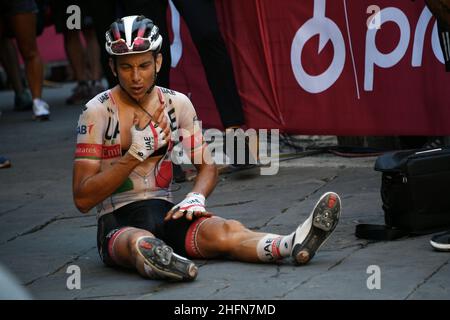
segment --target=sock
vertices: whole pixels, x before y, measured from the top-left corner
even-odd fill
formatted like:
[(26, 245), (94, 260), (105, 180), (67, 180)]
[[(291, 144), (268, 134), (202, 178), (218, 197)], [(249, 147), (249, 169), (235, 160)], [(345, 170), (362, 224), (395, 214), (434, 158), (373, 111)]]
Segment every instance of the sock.
[(284, 236), (273, 234), (267, 234), (258, 242), (257, 246), (257, 250), (258, 258), (263, 262), (270, 262), (278, 260), (290, 256), (292, 248), (292, 242), (295, 232), (294, 232), (286, 236)]

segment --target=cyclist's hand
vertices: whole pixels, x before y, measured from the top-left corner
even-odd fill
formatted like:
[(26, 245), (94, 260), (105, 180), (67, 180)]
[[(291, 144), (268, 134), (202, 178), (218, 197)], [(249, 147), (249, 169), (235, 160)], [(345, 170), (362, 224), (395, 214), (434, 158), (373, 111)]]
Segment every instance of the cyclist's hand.
[(157, 150), (162, 147), (166, 145), (168, 140), (170, 137), (162, 127), (153, 121), (152, 120), (142, 129), (140, 129), (136, 121), (130, 130), (131, 134), (132, 142), (128, 152), (130, 154), (142, 162), (146, 159)]
[(191, 220), (195, 217), (199, 218), (200, 217), (208, 217), (212, 216), (212, 213), (206, 211), (205, 206), (205, 198), (201, 193), (192, 192), (187, 194), (186, 198), (181, 202), (173, 207), (166, 215), (164, 221), (167, 221), (171, 219), (177, 219), (185, 215), (187, 220)]

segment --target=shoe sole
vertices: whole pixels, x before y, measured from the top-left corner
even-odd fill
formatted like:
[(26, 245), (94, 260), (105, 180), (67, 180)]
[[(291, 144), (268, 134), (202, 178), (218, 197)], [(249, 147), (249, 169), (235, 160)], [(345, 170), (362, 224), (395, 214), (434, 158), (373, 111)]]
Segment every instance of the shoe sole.
[(30, 111), (32, 110), (32, 106), (23, 107), (19, 107), (15, 106), (13, 109), (14, 112), (21, 112)]
[(2, 164), (0, 164), (0, 169), (10, 168), (11, 166), (11, 162), (9, 161), (7, 161)]
[(303, 242), (295, 245), (292, 252), (292, 256), (297, 265), (302, 265), (308, 263), (313, 258), (315, 254), (327, 240), (334, 230), (339, 220), (341, 208), (341, 202), (339, 197), (336, 193), (330, 192), (323, 195), (316, 205), (313, 212), (312, 223), (311, 229)]
[(48, 121), (50, 118), (50, 116), (48, 115), (37, 116), (33, 115), (33, 120), (38, 121)]
[[(145, 237), (136, 242), (137, 251), (144, 260), (144, 263), (151, 268), (154, 273), (163, 278), (180, 281), (192, 281), (197, 277), (198, 269), (194, 263), (174, 253), (172, 248), (168, 246), (161, 240), (154, 238)], [(177, 264), (179, 268), (174, 268)]]
[(435, 250), (445, 252), (449, 252), (450, 250), (450, 244), (442, 244), (435, 242), (432, 240), (430, 240), (430, 243)]

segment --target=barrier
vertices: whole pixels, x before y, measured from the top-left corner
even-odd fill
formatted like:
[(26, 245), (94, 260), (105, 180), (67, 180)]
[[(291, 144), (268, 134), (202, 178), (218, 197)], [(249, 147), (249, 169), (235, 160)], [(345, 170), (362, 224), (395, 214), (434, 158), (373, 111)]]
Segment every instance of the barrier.
[[(435, 20), (422, 1), (367, 0), (353, 1), (344, 0), (262, 1), (217, 0), (216, 4), (222, 31), (231, 55), (241, 98), (243, 102), (248, 126), (255, 128), (277, 128), (286, 132), (301, 134), (366, 135), (450, 135), (450, 109), (448, 103), (450, 96), (450, 74), (445, 73)], [(182, 50), (177, 52), (177, 67), (173, 69), (174, 89), (189, 93), (205, 125), (221, 127), (211, 96), (206, 93), (207, 89), (202, 68), (185, 27), (182, 23), (179, 38), (182, 43)]]

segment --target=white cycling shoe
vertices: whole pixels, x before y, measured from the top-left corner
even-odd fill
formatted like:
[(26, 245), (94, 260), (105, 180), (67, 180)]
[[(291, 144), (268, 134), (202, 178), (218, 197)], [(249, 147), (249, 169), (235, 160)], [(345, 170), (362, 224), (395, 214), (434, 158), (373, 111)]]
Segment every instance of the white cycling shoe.
[(341, 201), (338, 195), (333, 192), (328, 192), (321, 196), (310, 215), (304, 223), (298, 227), (294, 236), (291, 255), (296, 263), (300, 265), (308, 263), (333, 232), (340, 218), (341, 206)]

